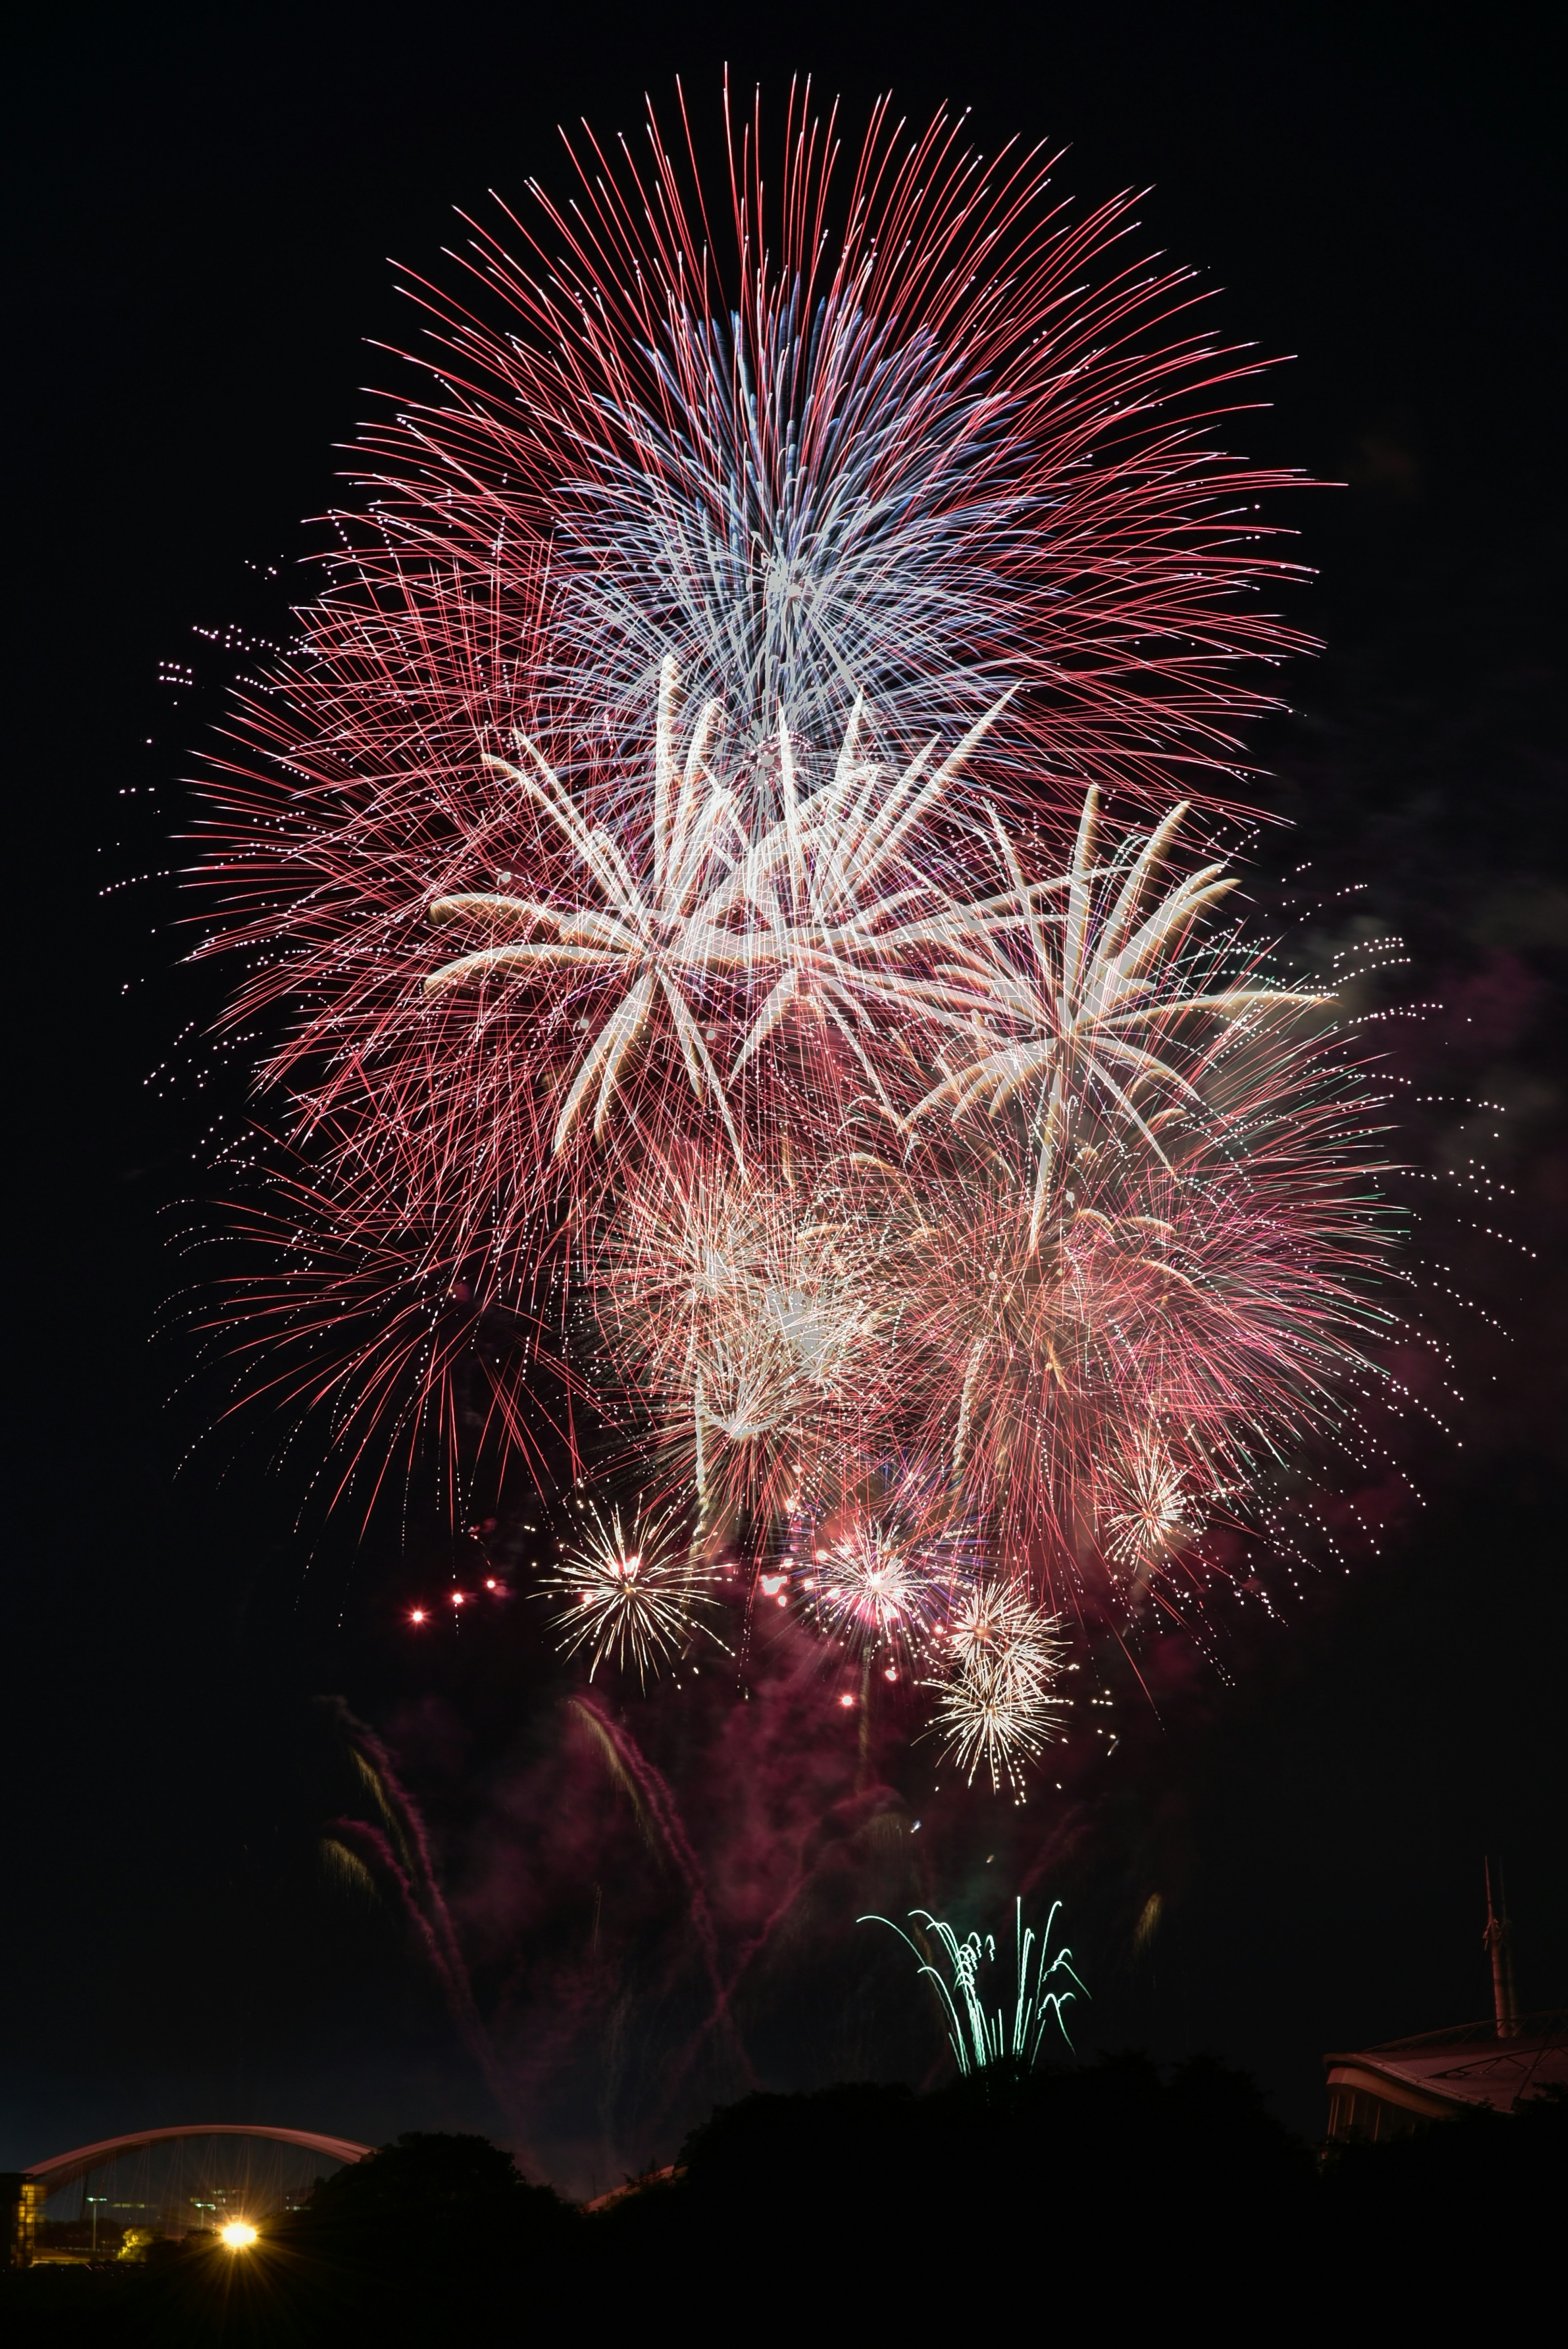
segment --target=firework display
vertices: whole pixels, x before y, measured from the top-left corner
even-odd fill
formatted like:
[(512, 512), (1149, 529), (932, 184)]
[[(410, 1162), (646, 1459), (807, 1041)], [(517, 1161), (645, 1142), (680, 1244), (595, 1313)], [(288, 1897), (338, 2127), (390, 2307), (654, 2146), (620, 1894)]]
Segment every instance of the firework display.
[(1057, 1619), (1043, 1616), (1014, 1585), (981, 1580), (972, 1585), (946, 1628), (946, 1674), (934, 1683), (938, 1700), (933, 1728), (944, 1739), (943, 1758), (954, 1762), (970, 1785), (984, 1764), (994, 1793), (1006, 1779), (1021, 1789), (1028, 1765), (1061, 1733), (1067, 1700), (1057, 1687), (1066, 1646)]
[[(919, 1972), (933, 1982), (941, 2001), (958, 2071), (963, 2077), (1005, 2063), (1027, 2071), (1037, 2064), (1052, 2022), (1070, 2049), (1063, 2010), (1085, 1987), (1073, 1967), (1071, 1951), (1064, 1947), (1047, 1961), (1051, 1935), (1062, 1904), (1053, 1903), (1041, 1933), (1022, 1926), (1022, 1898), (1015, 1905), (1014, 1992), (1010, 2010), (1006, 2003), (988, 2010), (982, 1996), (981, 1969), (996, 1961), (995, 1938), (975, 1930), (961, 1940), (951, 1926), (923, 1910), (911, 1911), (910, 1921), (926, 1929), (942, 1950), (952, 1981), (932, 1963), (928, 1951), (888, 1919), (867, 1915), (857, 1921), (882, 1923), (899, 1934), (921, 1961)], [(1046, 1986), (1060, 1975), (1078, 1987), (1051, 1990)]]
[(1191, 326), (1183, 274), (1129, 264), (1125, 199), (1076, 222), (1049, 192), (1044, 156), (977, 157), (945, 119), (908, 138), (879, 107), (857, 159), (792, 99), (777, 182), (765, 180), (760, 123), (726, 120), (731, 243), (715, 239), (696, 135), (577, 157), (582, 194), (473, 243), (469, 302), (426, 290), (425, 393), (366, 431), (358, 507), (292, 653), (238, 713), (239, 747), (209, 787), (210, 947), (249, 954), (232, 1022), (266, 1026), (282, 1142), (243, 1215), (266, 1259), (236, 1284), (232, 1319), (272, 1392), (325, 1412), (344, 1486), (436, 1440), (459, 1501), (480, 1471), (559, 1456), (604, 1493), (545, 1580), (567, 1651), (646, 1680), (719, 1634), (719, 1552), (829, 1652), (931, 1692), (925, 1726), (960, 1774), (1015, 1787), (1062, 1727), (1067, 1629), (1185, 1621), (1289, 1543), (1304, 1443), (1354, 1449), (1383, 1330), (1377, 1099), (1323, 998), (1275, 979), (1243, 927), (1222, 848), (1241, 720), (1267, 704), (1232, 672), (1297, 642), (1252, 598), (1281, 574), (1255, 501), (1290, 477), (1247, 470), (1214, 448), (1212, 420), (1253, 363)]
[(859, 1481), (856, 1491), (793, 1526), (795, 1595), (825, 1636), (866, 1661), (882, 1656), (884, 1677), (893, 1678), (943, 1641), (951, 1618), (968, 1603), (983, 1551), (965, 1518), (955, 1515), (951, 1484), (941, 1464), (901, 1462), (880, 1464)]
[(560, 1614), (563, 1649), (569, 1655), (586, 1646), (591, 1651), (589, 1680), (607, 1655), (622, 1667), (635, 1667), (640, 1682), (663, 1661), (680, 1656), (716, 1604), (710, 1573), (695, 1562), (665, 1516), (643, 1515), (624, 1532), (618, 1508), (606, 1520), (590, 1505), (589, 1521), (553, 1571), (541, 1578), (540, 1590), (561, 1593), (569, 1602)]

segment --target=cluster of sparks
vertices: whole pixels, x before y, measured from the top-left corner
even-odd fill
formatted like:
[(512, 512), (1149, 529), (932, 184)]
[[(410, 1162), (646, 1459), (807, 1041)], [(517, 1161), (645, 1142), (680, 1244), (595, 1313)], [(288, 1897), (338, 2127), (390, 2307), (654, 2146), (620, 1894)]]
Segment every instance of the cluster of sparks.
[[(902, 1938), (921, 1961), (919, 1973), (933, 1983), (942, 2005), (959, 2075), (968, 2076), (1000, 2065), (1028, 2072), (1037, 2064), (1051, 2023), (1071, 2048), (1063, 2011), (1085, 1987), (1073, 1967), (1071, 1951), (1064, 1946), (1052, 1956), (1049, 1946), (1061, 1902), (1054, 1903), (1040, 1933), (1023, 1926), (1021, 1897), (1015, 1907), (1014, 1989), (1011, 2002), (988, 2008), (983, 1994), (982, 1971), (996, 1961), (995, 1936), (972, 1931), (962, 1939), (950, 1925), (923, 1910), (910, 1911), (910, 1921), (924, 1930), (919, 1943), (887, 1919), (868, 1915), (856, 1921), (883, 1923)], [(941, 1951), (947, 1971), (931, 1961), (932, 1941)], [(1063, 1987), (1049, 1988), (1060, 1976)]]
[(1233, 760), (1233, 727), (1259, 702), (1224, 675), (1236, 657), (1293, 642), (1243, 592), (1288, 568), (1266, 552), (1255, 493), (1282, 481), (1224, 459), (1197, 419), (1249, 365), (1200, 335), (1150, 350), (1135, 335), (1186, 304), (1181, 276), (1134, 271), (1115, 256), (1125, 202), (1075, 222), (1049, 196), (1040, 155), (985, 166), (944, 120), (907, 140), (880, 109), (841, 191), (837, 137), (792, 100), (781, 187), (764, 189), (758, 126), (728, 121), (736, 258), (727, 279), (679, 154), (589, 154), (580, 206), (541, 205), (518, 247), (478, 233), (469, 304), (426, 290), (428, 394), (367, 435), (367, 501), (290, 657), (239, 714), (247, 749), (214, 779), (205, 876), (222, 902), (211, 946), (251, 952), (235, 1023), (287, 1014), (263, 1076), (286, 1104), (250, 1230), (270, 1251), (228, 1317), (271, 1392), (325, 1412), (343, 1486), (436, 1442), (459, 1494), (482, 1453), (541, 1462), (563, 1441), (615, 1491), (548, 1574), (566, 1651), (647, 1678), (720, 1631), (719, 1553), (752, 1559), (751, 1588), (885, 1676), (935, 1691), (932, 1727), (962, 1773), (1016, 1784), (1061, 1727), (1064, 1627), (1191, 1618), (1216, 1582), (1235, 1581), (1307, 1438), (1346, 1443), (1379, 1372), (1377, 1104), (1323, 999), (1275, 982), (1231, 910), (1219, 796), (1173, 798), (1169, 773)]
[(1067, 1700), (1056, 1687), (1066, 1647), (1057, 1619), (1043, 1615), (1016, 1587), (995, 1580), (975, 1583), (947, 1629), (949, 1671), (934, 1684), (939, 1696), (934, 1726), (947, 1738), (947, 1753), (971, 1783), (983, 1764), (995, 1792), (1006, 1777), (1021, 1786), (1025, 1768), (1060, 1733)]
[(679, 1657), (690, 1641), (694, 1623), (717, 1606), (714, 1572), (693, 1556), (666, 1516), (644, 1515), (624, 1530), (619, 1508), (603, 1516), (590, 1504), (588, 1524), (538, 1587), (562, 1594), (568, 1602), (562, 1617), (564, 1652), (591, 1651), (589, 1680), (607, 1657), (624, 1669), (635, 1668), (640, 1685), (664, 1663)]

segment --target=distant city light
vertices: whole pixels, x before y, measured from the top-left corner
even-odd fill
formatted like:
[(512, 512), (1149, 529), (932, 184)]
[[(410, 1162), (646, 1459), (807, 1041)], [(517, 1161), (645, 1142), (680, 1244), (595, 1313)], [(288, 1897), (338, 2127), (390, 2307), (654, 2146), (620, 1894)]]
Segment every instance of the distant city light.
[(243, 2220), (231, 2220), (220, 2230), (220, 2239), (230, 2249), (235, 2251), (249, 2248), (258, 2240), (258, 2231), (254, 2225)]
[(426, 1619), (425, 1609), (416, 1609), (411, 1613), (410, 1619), (415, 1625), (422, 1624)]

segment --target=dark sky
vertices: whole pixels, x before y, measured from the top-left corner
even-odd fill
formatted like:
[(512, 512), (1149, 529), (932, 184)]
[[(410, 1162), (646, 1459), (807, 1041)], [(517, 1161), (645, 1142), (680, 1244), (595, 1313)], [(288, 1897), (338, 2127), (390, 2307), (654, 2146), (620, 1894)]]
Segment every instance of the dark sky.
[[(1255, 2070), (1294, 2127), (1320, 2128), (1319, 2053), (1484, 2013), (1480, 1855), (1504, 1854), (1526, 2002), (1568, 2000), (1564, 1835), (1563, 1444), (1563, 957), (1568, 941), (1560, 713), (1560, 246), (1542, 11), (1365, 8), (800, 7), (738, 23), (736, 12), (331, 5), (36, 10), (12, 64), (9, 509), (16, 667), (5, 702), (21, 937), (11, 962), (15, 1302), (5, 1652), (9, 1889), (0, 2168), (143, 2122), (260, 2116), (364, 2137), (457, 2122), (508, 2133), (403, 1926), (333, 1889), (316, 1847), (347, 1783), (325, 1694), (387, 1733), (426, 1806), (454, 1896), (470, 1892), (481, 1995), (500, 2002), (518, 1970), (480, 1914), (557, 1704), (518, 1625), (412, 1652), (397, 1603), (451, 1566), (432, 1536), (307, 1548), (291, 1529), (297, 1487), (211, 1444), (180, 1464), (222, 1398), (152, 1326), (181, 1270), (168, 1246), (223, 1077), (148, 1081), (214, 998), (179, 965), (178, 903), (164, 881), (189, 775), (228, 673), (222, 630), (271, 618), (266, 567), (297, 561), (380, 362), (363, 342), (398, 325), (387, 257), (429, 267), (463, 207), (556, 171), (554, 122), (635, 129), (643, 93), (808, 72), (859, 111), (887, 84), (914, 116), (944, 98), (973, 107), (978, 136), (1071, 142), (1058, 181), (1086, 200), (1149, 182), (1148, 236), (1221, 285), (1226, 330), (1295, 357), (1244, 444), (1349, 486), (1295, 505), (1319, 581), (1295, 612), (1330, 647), (1288, 682), (1299, 712), (1257, 745), (1305, 857), (1412, 951), (1387, 994), (1439, 1006), (1393, 1047), (1412, 1092), (1501, 1102), (1504, 1114), (1418, 1106), (1407, 1148), (1429, 1182), (1417, 1253), (1447, 1266), (1429, 1307), (1458, 1360), (1452, 1441), (1411, 1440), (1425, 1506), (1216, 1674), (1128, 1733), (1117, 1785), (1079, 1784), (1055, 1872), (1097, 2002), (1082, 2043), (1212, 2049)], [(768, 2075), (792, 2085), (815, 2059), (780, 2023)], [(1447, 1173), (1475, 1159), (1511, 1194), (1495, 1207)], [(1135, 1961), (1127, 1920), (1159, 1890), (1161, 1931)], [(593, 2127), (559, 2113), (535, 2141), (586, 2146)], [(1444, 1279), (1505, 1326), (1449, 1312)], [(654, 2151), (679, 2128), (675, 2110), (639, 2125)], [(160, 662), (192, 668), (191, 691), (160, 687)]]

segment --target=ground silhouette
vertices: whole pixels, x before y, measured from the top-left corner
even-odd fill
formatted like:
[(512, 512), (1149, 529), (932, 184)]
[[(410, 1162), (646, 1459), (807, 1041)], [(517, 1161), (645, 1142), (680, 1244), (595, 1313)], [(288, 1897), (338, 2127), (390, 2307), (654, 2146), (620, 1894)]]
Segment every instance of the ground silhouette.
[(1500, 2269), (1521, 2280), (1545, 2264), (1568, 2181), (1568, 2095), (1543, 2095), (1508, 2117), (1482, 2112), (1417, 2129), (1404, 2141), (1315, 2153), (1279, 2127), (1252, 2080), (1203, 2056), (1166, 2070), (1128, 2053), (1062, 2070), (989, 2073), (923, 2095), (882, 2084), (848, 2084), (811, 2095), (755, 2095), (717, 2112), (688, 2138), (674, 2174), (586, 2214), (521, 2177), (509, 2154), (476, 2136), (408, 2135), (318, 2185), (307, 2207), (268, 2222), (253, 2251), (164, 2245), (131, 2271), (36, 2271), (8, 2279), (0, 2313), (16, 2342), (293, 2349), (340, 2344), (500, 2349), (569, 2331), (588, 2339), (658, 2327), (696, 2343), (915, 2330), (1211, 2323), (1303, 2338), (1329, 2323), (1354, 2338), (1387, 2323), (1453, 2317), (1494, 2297)]

